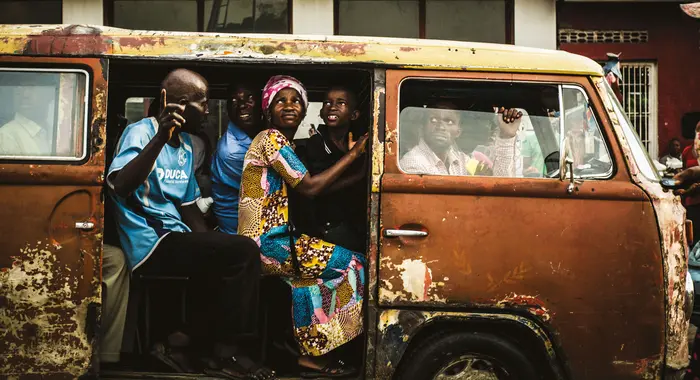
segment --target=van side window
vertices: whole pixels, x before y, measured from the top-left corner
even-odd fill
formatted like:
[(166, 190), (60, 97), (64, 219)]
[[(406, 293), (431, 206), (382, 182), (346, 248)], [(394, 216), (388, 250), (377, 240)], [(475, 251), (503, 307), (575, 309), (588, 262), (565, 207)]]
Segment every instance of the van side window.
[(86, 157), (87, 124), (88, 74), (82, 70), (59, 70), (0, 68), (0, 151), (0, 159), (31, 161), (80, 161)]
[[(560, 148), (564, 135), (577, 135), (566, 140), (576, 153), (574, 173), (578, 176), (599, 177), (611, 174), (611, 160), (584, 93), (576, 87), (542, 84), (473, 81), (408, 79), (401, 84), (400, 95), (399, 138), (399, 168), (406, 173), (429, 175), (558, 178)], [(561, 108), (565, 109), (564, 124), (560, 121)], [(585, 127), (580, 120), (587, 120)], [(574, 152), (566, 152), (571, 156)]]
[(612, 173), (612, 160), (598, 123), (585, 93), (581, 88), (574, 86), (563, 86), (562, 90), (564, 107), (564, 138), (567, 144), (567, 155), (572, 159), (575, 176), (581, 178), (594, 178), (609, 177)]

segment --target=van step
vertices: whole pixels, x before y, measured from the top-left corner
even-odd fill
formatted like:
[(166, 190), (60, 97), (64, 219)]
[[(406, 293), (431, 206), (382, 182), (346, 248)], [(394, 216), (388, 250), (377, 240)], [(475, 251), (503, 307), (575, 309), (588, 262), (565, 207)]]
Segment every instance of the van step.
[[(220, 377), (213, 377), (203, 374), (187, 374), (169, 373), (147, 372), (112, 371), (102, 371), (100, 374), (100, 379), (121, 380), (144, 379), (180, 380), (220, 380)], [(279, 377), (280, 380), (291, 380), (296, 379), (293, 377)]]

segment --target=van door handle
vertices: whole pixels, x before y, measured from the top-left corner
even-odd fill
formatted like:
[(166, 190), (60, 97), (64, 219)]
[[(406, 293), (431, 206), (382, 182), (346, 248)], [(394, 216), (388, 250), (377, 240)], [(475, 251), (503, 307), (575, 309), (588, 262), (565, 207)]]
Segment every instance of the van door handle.
[(92, 230), (95, 226), (93, 222), (76, 222), (75, 224), (75, 228), (77, 229), (84, 230)]
[(428, 236), (428, 232), (424, 231), (414, 230), (392, 229), (388, 229), (384, 230), (384, 237), (423, 237)]

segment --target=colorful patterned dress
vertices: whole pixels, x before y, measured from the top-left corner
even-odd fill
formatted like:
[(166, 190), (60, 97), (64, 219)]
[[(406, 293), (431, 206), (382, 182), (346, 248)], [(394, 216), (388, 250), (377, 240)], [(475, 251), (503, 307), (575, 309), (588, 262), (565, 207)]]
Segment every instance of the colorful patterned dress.
[(302, 354), (316, 356), (323, 355), (356, 337), (362, 332), (362, 306), (365, 280), (364, 275), (365, 257), (359, 253), (306, 235), (293, 239), (301, 276), (296, 276), (290, 249), (288, 201), (287, 186), (296, 187), (308, 172), (295, 153), (291, 144), (278, 130), (268, 129), (257, 135), (245, 157), (240, 196), (238, 233), (254, 239), (261, 248), (262, 267), (265, 274), (280, 275), (292, 287), (294, 329)]

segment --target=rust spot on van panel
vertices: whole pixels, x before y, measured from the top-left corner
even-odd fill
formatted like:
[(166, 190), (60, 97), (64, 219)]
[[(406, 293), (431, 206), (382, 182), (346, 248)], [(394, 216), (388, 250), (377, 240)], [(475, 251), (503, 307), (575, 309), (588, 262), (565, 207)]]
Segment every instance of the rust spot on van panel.
[(385, 116), (383, 112), (385, 101), (385, 76), (383, 71), (376, 70), (375, 75), (375, 84), (373, 110), (372, 109), (373, 119), (372, 130), (371, 153), (371, 193), (379, 193), (380, 189), (382, 174), (384, 170), (384, 159), (385, 149), (384, 145), (385, 137)]
[(618, 373), (633, 374), (637, 376), (638, 379), (651, 380), (657, 379), (657, 375), (660, 371), (663, 364), (663, 357), (661, 355), (643, 359), (636, 361), (630, 361), (614, 360), (613, 365)]
[(105, 43), (105, 39), (98, 35), (79, 35), (75, 36), (69, 35), (63, 35), (57, 36), (51, 35), (31, 36), (25, 46), (23, 53), (27, 55), (80, 55), (101, 54), (110, 52), (110, 45)]
[(143, 47), (152, 47), (165, 44), (165, 38), (155, 38), (135, 37), (131, 38), (127, 37), (121, 37), (119, 41), (120, 46), (124, 47), (133, 48), (139, 50)]
[(62, 25), (64, 26), (59, 26), (53, 29), (48, 29), (41, 32), (41, 35), (48, 36), (98, 36), (102, 34), (102, 30), (97, 27), (85, 25)]
[(343, 56), (348, 56), (365, 55), (365, 48), (366, 44), (340, 43), (334, 43), (330, 45), (333, 49), (337, 51)]
[(511, 294), (496, 302), (496, 306), (505, 308), (510, 307), (518, 308), (524, 306), (528, 311), (539, 319), (547, 323), (551, 318), (549, 310), (545, 307), (545, 303), (536, 296), (522, 295), (511, 293)]
[(76, 377), (85, 372), (89, 365), (91, 357), (91, 342), (85, 333), (88, 305), (93, 302), (100, 303), (99, 292), (96, 296), (81, 298), (79, 290), (82, 274), (73, 272), (71, 266), (60, 262), (57, 258), (61, 249), (48, 242), (28, 244), (21, 250), (20, 255), (13, 257), (13, 265), (0, 271), (0, 298), (5, 306), (0, 311), (0, 373), (7, 375), (15, 375), (57, 373), (69, 374)]

